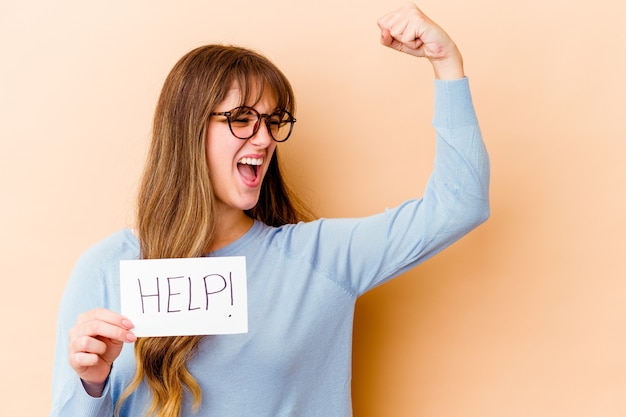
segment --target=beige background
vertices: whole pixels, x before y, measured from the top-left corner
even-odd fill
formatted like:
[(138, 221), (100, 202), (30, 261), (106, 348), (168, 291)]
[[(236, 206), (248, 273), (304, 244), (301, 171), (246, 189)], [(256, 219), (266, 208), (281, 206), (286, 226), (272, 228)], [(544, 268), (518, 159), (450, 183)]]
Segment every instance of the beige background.
[[(492, 216), (490, 221), (440, 255), (389, 284), (366, 295), (358, 304), (355, 329), (354, 406), (356, 416), (508, 416), (626, 416), (626, 270), (622, 256), (626, 247), (625, 103), (624, 8), (616, 1), (503, 0), (425, 0), (419, 6), (450, 32), (462, 50), (492, 164)], [(75, 259), (89, 245), (132, 221), (134, 196), (150, 130), (151, 116), (162, 81), (175, 61), (191, 48), (207, 42), (235, 43), (257, 48), (276, 62), (293, 82), (299, 101), (297, 134), (282, 149), (293, 182), (321, 216), (364, 216), (421, 193), (432, 163), (432, 75), (428, 64), (380, 47), (375, 19), (400, 4), (384, 0), (252, 1), (62, 1), (0, 0), (0, 129), (1, 277), (0, 306), (3, 351), (0, 378), (3, 416), (42, 416), (48, 412), (56, 307)]]

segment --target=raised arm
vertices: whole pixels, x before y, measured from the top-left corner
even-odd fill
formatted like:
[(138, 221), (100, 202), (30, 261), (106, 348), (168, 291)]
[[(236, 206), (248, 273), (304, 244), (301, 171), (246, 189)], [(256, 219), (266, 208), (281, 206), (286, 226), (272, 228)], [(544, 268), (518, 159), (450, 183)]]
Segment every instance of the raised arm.
[[(433, 170), (422, 197), (414, 196), (400, 205), (373, 216), (356, 219), (325, 219), (307, 224), (293, 241), (298, 243), (294, 248), (306, 247), (307, 242), (314, 247), (309, 250), (317, 256), (314, 261), (320, 270), (334, 271), (330, 279), (339, 281), (339, 285), (358, 295), (406, 271), (441, 251), (471, 231), (489, 217), (489, 160), (472, 102), (468, 80), (465, 76), (461, 54), (449, 35), (413, 4), (407, 4), (379, 19), (377, 23), (381, 30), (381, 44), (409, 55), (428, 59), (433, 67), (436, 79), (434, 83), (435, 100), (433, 123), (436, 133), (436, 150)], [(319, 236), (313, 241), (309, 236)]]

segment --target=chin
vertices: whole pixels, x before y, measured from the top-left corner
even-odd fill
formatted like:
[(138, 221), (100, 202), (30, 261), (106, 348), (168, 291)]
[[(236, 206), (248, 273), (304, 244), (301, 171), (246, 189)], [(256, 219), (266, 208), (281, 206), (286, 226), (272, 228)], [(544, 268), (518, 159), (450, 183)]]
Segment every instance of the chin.
[(243, 211), (251, 210), (258, 205), (259, 198), (258, 194), (255, 199), (252, 201), (250, 201), (242, 203), (240, 207), (241, 207)]

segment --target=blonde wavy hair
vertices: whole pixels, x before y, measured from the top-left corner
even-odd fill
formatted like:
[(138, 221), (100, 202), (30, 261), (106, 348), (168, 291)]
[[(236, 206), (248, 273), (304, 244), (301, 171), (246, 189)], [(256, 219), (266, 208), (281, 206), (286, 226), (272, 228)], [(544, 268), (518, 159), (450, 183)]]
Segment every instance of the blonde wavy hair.
[[(234, 46), (208, 45), (191, 50), (177, 62), (166, 79), (159, 98), (154, 117), (152, 139), (138, 196), (137, 225), (142, 259), (195, 257), (206, 255), (214, 237), (216, 222), (215, 199), (206, 157), (206, 128), (211, 114), (233, 86), (239, 87), (241, 105), (257, 103), (267, 87), (274, 94), (278, 107), (295, 113), (294, 95), (289, 82), (282, 72), (265, 57), (251, 50)], [(136, 373), (117, 402), (116, 416), (125, 402), (144, 380), (153, 396), (147, 415), (157, 417), (177, 417), (181, 415), (184, 394), (186, 390), (193, 396), (193, 411), (197, 413), (203, 395), (197, 382), (188, 370), (186, 364), (196, 351), (203, 336), (181, 336), (175, 337), (141, 338), (135, 343)], [(252, 218), (273, 226), (313, 219), (312, 213), (290, 192), (283, 179), (276, 150), (268, 168), (257, 205), (246, 213)]]

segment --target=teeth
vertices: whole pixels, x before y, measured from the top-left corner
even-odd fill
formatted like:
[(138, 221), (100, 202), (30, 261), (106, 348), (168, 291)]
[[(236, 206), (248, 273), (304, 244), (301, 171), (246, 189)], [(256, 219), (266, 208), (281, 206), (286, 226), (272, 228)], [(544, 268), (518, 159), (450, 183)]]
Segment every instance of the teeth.
[(243, 158), (238, 161), (239, 164), (254, 165), (256, 165), (257, 166), (262, 164), (263, 163), (263, 159), (259, 158)]

